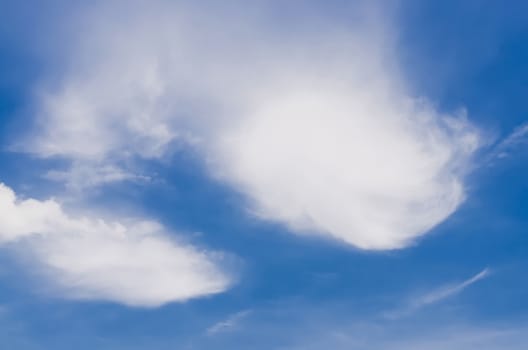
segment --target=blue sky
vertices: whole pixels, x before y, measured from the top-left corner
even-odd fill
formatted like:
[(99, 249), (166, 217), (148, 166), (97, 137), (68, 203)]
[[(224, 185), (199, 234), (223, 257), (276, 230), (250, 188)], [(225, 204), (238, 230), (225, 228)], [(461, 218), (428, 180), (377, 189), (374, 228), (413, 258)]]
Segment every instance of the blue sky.
[(527, 342), (528, 194), (528, 109), (525, 102), (528, 73), (528, 6), (519, 0), (503, 4), (497, 1), (294, 1), (216, 2), (165, 1), (21, 2), (0, 0), (0, 344), (7, 349), (308, 349), (450, 349), (471, 350), (523, 349)]

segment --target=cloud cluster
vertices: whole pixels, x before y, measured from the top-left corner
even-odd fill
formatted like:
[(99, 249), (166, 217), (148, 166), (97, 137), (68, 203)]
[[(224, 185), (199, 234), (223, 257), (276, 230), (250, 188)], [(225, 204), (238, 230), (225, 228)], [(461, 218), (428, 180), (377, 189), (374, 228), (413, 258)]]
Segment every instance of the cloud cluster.
[[(446, 115), (411, 90), (397, 63), (397, 52), (387, 18), (378, 13), (365, 11), (362, 19), (349, 26), (332, 25), (322, 19), (313, 30), (300, 18), (292, 18), (287, 27), (274, 31), (273, 10), (257, 16), (243, 7), (231, 7), (225, 10), (155, 1), (150, 3), (132, 2), (123, 12), (114, 4), (92, 9), (81, 22), (75, 42), (65, 49), (66, 69), (60, 70), (61, 82), (43, 87), (37, 104), (39, 127), (29, 145), (30, 151), (43, 157), (58, 156), (72, 160), (71, 176), (82, 173), (99, 173), (76, 170), (84, 164), (114, 164), (130, 157), (159, 158), (170, 152), (175, 143), (183, 143), (199, 151), (212, 174), (246, 196), (252, 212), (263, 218), (283, 223), (294, 231), (331, 237), (363, 249), (391, 249), (403, 247), (447, 218), (463, 201), (465, 195), (463, 177), (480, 142), (477, 131), (462, 114)], [(124, 168), (117, 179), (133, 177)], [(97, 179), (86, 183), (102, 184), (105, 180)]]
[(109, 222), (98, 218), (77, 218), (69, 216), (55, 200), (18, 199), (12, 189), (0, 183), (0, 241), (5, 244), (10, 242), (22, 245), (22, 250), (37, 271), (50, 282), (53, 287), (66, 297), (78, 299), (92, 299), (112, 301), (134, 306), (152, 307), (173, 301), (182, 301), (192, 298), (222, 292), (230, 285), (230, 277), (216, 265), (210, 252), (200, 251), (189, 245), (176, 242), (167, 235), (161, 225), (153, 221), (135, 220)]

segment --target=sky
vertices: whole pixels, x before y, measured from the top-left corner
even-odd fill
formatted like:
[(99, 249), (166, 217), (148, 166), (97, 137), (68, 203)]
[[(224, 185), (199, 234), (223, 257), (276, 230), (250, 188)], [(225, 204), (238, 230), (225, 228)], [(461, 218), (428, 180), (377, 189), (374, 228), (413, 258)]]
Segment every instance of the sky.
[(24, 1), (0, 0), (0, 340), (1, 348), (27, 350), (55, 349), (314, 350), (330, 349), (385, 350), (473, 350), (524, 349), (528, 339), (528, 116), (525, 98), (528, 92), (528, 5), (522, 1), (371, 1), (311, 0), (147, 1)]

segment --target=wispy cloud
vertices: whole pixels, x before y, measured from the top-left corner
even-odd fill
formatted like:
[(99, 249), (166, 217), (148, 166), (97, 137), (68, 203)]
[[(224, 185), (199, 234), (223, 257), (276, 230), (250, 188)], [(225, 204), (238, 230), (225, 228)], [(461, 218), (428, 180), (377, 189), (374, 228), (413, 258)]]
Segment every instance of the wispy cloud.
[(466, 280), (460, 283), (452, 285), (442, 287), (426, 294), (416, 299), (413, 305), (415, 308), (419, 308), (428, 305), (436, 303), (460, 293), (465, 289), (477, 282), (489, 276), (491, 271), (487, 267), (477, 274)]
[(495, 146), (487, 158), (487, 165), (493, 165), (496, 160), (506, 158), (510, 156), (516, 149), (524, 144), (528, 143), (528, 122), (527, 122), (520, 125), (513, 130), (510, 134), (497, 144)]
[[(452, 313), (434, 309), (418, 314), (413, 317), (393, 319), (380, 318), (370, 313), (358, 313), (350, 312), (351, 308), (347, 301), (338, 305), (307, 301), (307, 304), (297, 301), (293, 303), (269, 304), (264, 308), (255, 307), (250, 319), (245, 320), (243, 332), (238, 332), (220, 337), (202, 337), (195, 349), (244, 349), (249, 348), (257, 350), (321, 350), (325, 349), (340, 350), (360, 349), (365, 350), (441, 350), (445, 349), (462, 350), (494, 350), (507, 349), (518, 350), (525, 349), (528, 338), (526, 323), (522, 322), (493, 321), (488, 319), (476, 319), (469, 322), (467, 318), (460, 318), (458, 312)], [(450, 287), (462, 286), (466, 288), (489, 275), (489, 269), (484, 271)], [(231, 316), (211, 328), (213, 333), (231, 330)], [(437, 303), (446, 299), (438, 298), (433, 298)], [(456, 295), (457, 291), (451, 291), (450, 296)]]
[(46, 179), (63, 183), (73, 192), (79, 192), (84, 189), (91, 188), (113, 183), (126, 181), (143, 183), (151, 181), (151, 177), (135, 173), (113, 164), (95, 164), (84, 162), (78, 163), (74, 162), (68, 170), (49, 170), (44, 176)]
[(393, 319), (404, 317), (409, 315), (427, 306), (441, 302), (462, 292), (467, 288), (479, 281), (485, 279), (491, 274), (491, 269), (486, 268), (475, 275), (461, 282), (446, 285), (436, 288), (433, 290), (417, 296), (413, 297), (401, 308), (384, 313), (384, 318)]
[(210, 327), (206, 330), (206, 334), (210, 336), (215, 335), (219, 333), (230, 331), (237, 327), (243, 319), (244, 319), (253, 311), (249, 310), (244, 310), (239, 312), (238, 312), (231, 315), (224, 320), (218, 322)]
[(501, 143), (502, 147), (510, 147), (519, 143), (526, 139), (526, 136), (528, 136), (528, 122), (523, 124), (518, 127)]
[[(143, 1), (102, 3), (90, 9), (78, 23), (91, 24), (69, 31), (80, 36), (66, 44), (61, 56), (64, 61), (50, 79), (59, 84), (42, 84), (41, 93), (35, 103), (39, 120), (31, 138), (26, 144), (30, 152), (42, 157), (63, 157), (82, 167), (54, 175), (68, 184), (67, 176), (82, 178), (72, 182), (85, 186), (95, 186), (114, 181), (130, 179), (133, 169), (116, 169), (115, 164), (127, 159), (160, 159), (180, 143), (196, 148), (211, 173), (247, 197), (252, 206), (250, 211), (264, 219), (281, 222), (298, 233), (325, 235), (362, 249), (394, 249), (404, 247), (452, 214), (465, 199), (464, 176), (471, 162), (472, 155), (481, 143), (479, 132), (462, 113), (443, 114), (422, 96), (415, 96), (398, 65), (397, 30), (392, 25), (390, 6), (358, 5), (364, 19), (343, 24), (322, 20), (316, 30), (304, 20), (302, 11), (292, 19), (287, 35), (277, 35), (273, 13), (281, 3), (273, 1), (259, 9), (257, 18), (245, 3), (215, 11), (187, 2)], [(109, 171), (88, 171), (94, 165)], [(90, 60), (94, 51), (102, 54)]]
[(473, 327), (455, 322), (451, 325), (429, 325), (425, 327), (416, 325), (409, 327), (415, 329), (414, 333), (408, 330), (404, 331), (393, 325), (375, 326), (365, 327), (365, 325), (351, 327), (339, 332), (334, 330), (321, 334), (311, 334), (308, 339), (300, 337), (299, 343), (293, 346), (272, 348), (276, 350), (321, 350), (325, 349), (342, 350), (356, 349), (369, 350), (376, 350), (380, 349), (389, 350), (443, 350), (447, 349), (458, 350), (501, 350), (505, 349), (516, 350), (526, 349), (526, 326), (496, 327)]

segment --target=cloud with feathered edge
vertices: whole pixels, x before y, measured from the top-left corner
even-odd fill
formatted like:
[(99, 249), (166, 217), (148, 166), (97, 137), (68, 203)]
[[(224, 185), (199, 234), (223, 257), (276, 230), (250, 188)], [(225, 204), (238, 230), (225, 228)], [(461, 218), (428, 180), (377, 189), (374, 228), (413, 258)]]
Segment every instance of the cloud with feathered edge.
[[(58, 157), (70, 160), (73, 167), (60, 175), (64, 182), (101, 185), (102, 179), (79, 181), (78, 173), (98, 175), (85, 169), (92, 164), (113, 168), (128, 158), (158, 159), (169, 153), (175, 144), (185, 145), (202, 156), (212, 178), (227, 184), (246, 197), (249, 212), (263, 219), (282, 223), (297, 234), (314, 234), (335, 239), (362, 249), (379, 250), (405, 247), (450, 216), (465, 199), (464, 177), (471, 167), (472, 156), (481, 144), (480, 134), (463, 112), (443, 114), (423, 97), (414, 94), (397, 63), (396, 36), (389, 14), (358, 1), (358, 21), (347, 26), (339, 26), (321, 18), (316, 31), (300, 19), (289, 24), (289, 30), (279, 36), (269, 29), (273, 19), (273, 10), (259, 3), (252, 12), (248, 6), (202, 7), (196, 5), (155, 1), (127, 3), (127, 11), (120, 11), (117, 3), (97, 5), (86, 11), (73, 27), (76, 34), (61, 58), (68, 68), (58, 70), (59, 80), (52, 87), (43, 80), (35, 104), (38, 126), (25, 150), (42, 157)], [(109, 182), (128, 178), (129, 169), (116, 169), (121, 177), (109, 177)]]
[(105, 300), (133, 306), (154, 307), (170, 302), (181, 301), (226, 291), (232, 282), (232, 276), (220, 266), (221, 256), (177, 241), (158, 222), (140, 219), (106, 221), (100, 218), (86, 217), (74, 217), (65, 212), (56, 200), (19, 199), (11, 188), (0, 183), (0, 244), (18, 247), (34, 271), (47, 281), (47, 288), (66, 298), (85, 300)]

